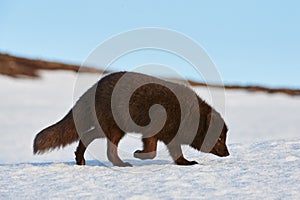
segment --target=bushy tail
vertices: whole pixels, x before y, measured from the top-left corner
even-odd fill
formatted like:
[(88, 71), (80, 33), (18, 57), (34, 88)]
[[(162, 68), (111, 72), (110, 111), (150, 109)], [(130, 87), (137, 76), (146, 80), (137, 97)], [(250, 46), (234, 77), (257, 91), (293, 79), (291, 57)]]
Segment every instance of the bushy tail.
[(53, 125), (46, 128), (37, 134), (34, 140), (33, 148), (34, 150), (34, 154), (41, 154), (53, 149), (63, 147), (76, 141), (79, 139), (74, 122), (72, 112), (71, 110), (62, 120)]

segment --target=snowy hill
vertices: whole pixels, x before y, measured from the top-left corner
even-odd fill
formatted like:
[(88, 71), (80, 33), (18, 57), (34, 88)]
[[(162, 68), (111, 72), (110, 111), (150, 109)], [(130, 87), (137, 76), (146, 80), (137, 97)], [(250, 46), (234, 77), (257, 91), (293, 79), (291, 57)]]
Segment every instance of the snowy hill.
[[(300, 199), (300, 139), (299, 130), (300, 98), (279, 94), (251, 93), (240, 90), (232, 91), (226, 91), (226, 107), (225, 120), (229, 127), (228, 143), (231, 156), (224, 158), (220, 158), (213, 155), (198, 152), (188, 147), (184, 147), (184, 153), (188, 159), (199, 161), (199, 165), (184, 167), (173, 164), (164, 146), (159, 144), (158, 158), (148, 161), (142, 161), (133, 158), (132, 153), (142, 145), (137, 135), (126, 136), (120, 143), (120, 157), (131, 163), (135, 166), (131, 168), (112, 167), (106, 157), (105, 140), (95, 140), (87, 150), (87, 166), (76, 166), (74, 160), (75, 143), (63, 149), (39, 156), (32, 156), (32, 142), (35, 135), (38, 131), (63, 117), (73, 105), (73, 91), (76, 75), (69, 72), (48, 72), (43, 75), (43, 79), (35, 80), (25, 80), (0, 77), (1, 102), (0, 107), (0, 129), (1, 133), (0, 148), (0, 199), (8, 199), (73, 198), (77, 199), (84, 198), (149, 199), (155, 198), (172, 199), (176, 198), (219, 199), (259, 199)], [(210, 102), (209, 96), (203, 88), (194, 88), (199, 95)]]

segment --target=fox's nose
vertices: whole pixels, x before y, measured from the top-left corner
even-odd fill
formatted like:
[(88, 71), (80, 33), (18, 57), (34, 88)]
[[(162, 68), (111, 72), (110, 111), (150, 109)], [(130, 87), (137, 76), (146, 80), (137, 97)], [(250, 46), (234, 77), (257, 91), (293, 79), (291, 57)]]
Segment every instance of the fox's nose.
[(224, 153), (224, 157), (226, 157), (230, 155), (230, 154), (227, 148), (226, 149)]

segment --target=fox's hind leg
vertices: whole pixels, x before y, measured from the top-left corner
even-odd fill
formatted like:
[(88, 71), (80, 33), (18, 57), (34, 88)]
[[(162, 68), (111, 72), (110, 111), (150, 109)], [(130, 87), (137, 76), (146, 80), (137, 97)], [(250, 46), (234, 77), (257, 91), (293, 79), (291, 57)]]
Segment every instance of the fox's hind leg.
[(85, 165), (84, 152), (85, 154), (86, 147), (82, 142), (80, 139), (79, 144), (76, 150), (75, 155), (77, 157), (75, 157), (77, 165)]
[(134, 157), (137, 158), (144, 160), (145, 159), (151, 159), (155, 158), (157, 149), (157, 143), (158, 141), (156, 137), (147, 137), (149, 138), (144, 138), (142, 139), (143, 143), (143, 150), (136, 150), (134, 153)]
[(179, 144), (174, 144), (170, 145), (171, 144), (167, 145), (169, 151), (171, 156), (176, 164), (181, 165), (190, 165), (199, 164), (195, 161), (189, 161), (184, 158), (181, 148), (181, 145)]
[(121, 138), (126, 134), (120, 130), (114, 130), (107, 134), (107, 156), (109, 160), (109, 161), (113, 163), (113, 165), (117, 166), (121, 166), (123, 167), (128, 166), (132, 166), (130, 163), (124, 162), (119, 158), (118, 153), (118, 145)]

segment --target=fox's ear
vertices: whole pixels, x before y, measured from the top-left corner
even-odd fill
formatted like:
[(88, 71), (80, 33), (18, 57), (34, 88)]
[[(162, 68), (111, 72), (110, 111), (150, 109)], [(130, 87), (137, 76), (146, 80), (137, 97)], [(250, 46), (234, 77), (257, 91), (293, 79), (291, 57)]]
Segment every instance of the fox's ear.
[(224, 126), (224, 122), (220, 115), (220, 114), (213, 110), (207, 115), (206, 124), (206, 134), (202, 145), (200, 150), (203, 152), (209, 153), (213, 148), (215, 145), (222, 132), (223, 126)]

